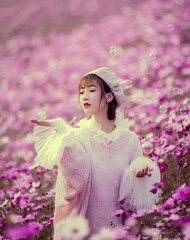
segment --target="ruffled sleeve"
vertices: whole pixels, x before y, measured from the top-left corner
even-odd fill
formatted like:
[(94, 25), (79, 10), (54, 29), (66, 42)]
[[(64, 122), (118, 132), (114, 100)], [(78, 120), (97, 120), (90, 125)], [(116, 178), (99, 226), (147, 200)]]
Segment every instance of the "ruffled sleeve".
[[(159, 168), (155, 162), (148, 158), (143, 156), (142, 149), (138, 138), (136, 135), (135, 139), (133, 151), (131, 158), (130, 165), (124, 171), (121, 178), (120, 190), (119, 201), (120, 201), (125, 198), (127, 198), (126, 199), (123, 204), (124, 209), (126, 210), (128, 209), (132, 211), (137, 210), (141, 210), (145, 208), (148, 209), (152, 208), (152, 205), (159, 201), (159, 197), (161, 193), (161, 189), (157, 193), (153, 193), (149, 191), (155, 187), (153, 186), (156, 182), (160, 182), (160, 172)], [(153, 169), (151, 177), (147, 176), (141, 177), (143, 178), (136, 177), (136, 172), (135, 174), (136, 169), (141, 169), (148, 166), (148, 167), (153, 168)]]
[(75, 140), (76, 134), (73, 128), (69, 125), (62, 119), (60, 118), (55, 118), (57, 119), (48, 120), (44, 120), (50, 123), (50, 127), (42, 126), (35, 125), (34, 127), (33, 134), (35, 143), (34, 148), (37, 154), (37, 155), (34, 160), (35, 164), (30, 167), (31, 170), (37, 166), (42, 166), (47, 169), (53, 169), (54, 165), (58, 165), (59, 161), (63, 155), (64, 149), (67, 145), (67, 147), (73, 146), (76, 141)]

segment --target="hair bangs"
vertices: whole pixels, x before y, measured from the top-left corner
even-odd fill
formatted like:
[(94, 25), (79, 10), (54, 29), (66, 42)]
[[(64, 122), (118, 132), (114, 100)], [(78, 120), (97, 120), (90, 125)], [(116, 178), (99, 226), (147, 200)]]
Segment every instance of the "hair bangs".
[(87, 86), (91, 84), (95, 84), (96, 82), (96, 80), (92, 78), (85, 77), (81, 79), (79, 83), (78, 90), (79, 93), (82, 87), (86, 88)]

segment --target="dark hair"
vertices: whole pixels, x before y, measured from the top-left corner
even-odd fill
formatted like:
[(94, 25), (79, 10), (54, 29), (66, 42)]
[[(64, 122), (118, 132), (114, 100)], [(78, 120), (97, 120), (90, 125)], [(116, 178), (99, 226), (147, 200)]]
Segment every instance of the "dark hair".
[[(105, 98), (105, 94), (111, 92), (111, 90), (107, 83), (101, 78), (97, 76), (94, 74), (89, 74), (82, 78), (79, 82), (78, 90), (78, 94), (80, 94), (80, 90), (82, 86), (86, 87), (88, 84), (93, 82), (94, 81), (99, 84), (101, 91), (101, 96), (100, 103), (103, 97)], [(115, 97), (114, 97), (112, 101), (108, 103), (108, 107), (107, 114), (109, 120), (115, 120), (116, 114), (117, 103)], [(89, 118), (91, 118), (90, 116)]]

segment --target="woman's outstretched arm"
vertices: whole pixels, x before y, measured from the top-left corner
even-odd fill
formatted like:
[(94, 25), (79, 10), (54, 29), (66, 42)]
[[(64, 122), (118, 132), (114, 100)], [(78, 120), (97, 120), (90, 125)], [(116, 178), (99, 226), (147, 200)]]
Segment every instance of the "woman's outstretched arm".
[(40, 120), (41, 121), (34, 119), (32, 119), (29, 121), (39, 126), (45, 126), (50, 127), (51, 126), (48, 121)]

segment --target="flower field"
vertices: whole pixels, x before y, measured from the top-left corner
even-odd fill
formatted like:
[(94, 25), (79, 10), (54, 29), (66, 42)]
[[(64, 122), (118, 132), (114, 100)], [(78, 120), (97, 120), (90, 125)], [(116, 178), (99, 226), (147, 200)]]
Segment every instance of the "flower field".
[[(20, 1), (20, 6), (7, 1), (1, 3), (0, 32), (0, 145), (0, 239), (41, 239), (49, 240), (53, 239), (53, 216), (57, 168), (46, 170), (42, 167), (30, 168), (34, 163), (35, 153), (32, 133), (34, 125), (28, 121), (33, 118), (39, 118), (45, 111), (47, 119), (51, 119), (61, 117), (71, 125), (84, 117), (79, 105), (77, 93), (79, 80), (86, 73), (96, 68), (104, 66), (112, 69), (123, 81), (123, 86), (125, 97), (125, 103), (119, 108), (129, 120), (129, 128), (139, 136), (144, 154), (157, 163), (160, 168), (162, 181), (152, 186), (152, 195), (162, 188), (160, 202), (151, 209), (135, 212), (127, 221), (124, 229), (120, 229), (112, 223), (113, 230), (103, 229), (91, 240), (120, 240), (161, 239), (186, 240), (190, 239), (190, 23), (190, 2), (186, 0), (176, 0), (116, 1), (97, 0), (87, 1), (82, 0), (62, 1), (48, 1), (33, 1), (20, 15), (20, 10), (25, 1)], [(83, 239), (90, 230), (85, 219), (73, 219), (73, 226), (70, 223), (63, 234), (63, 239)], [(118, 216), (123, 214), (118, 205), (118, 212), (112, 214)], [(77, 225), (78, 236), (74, 234), (74, 230)]]

